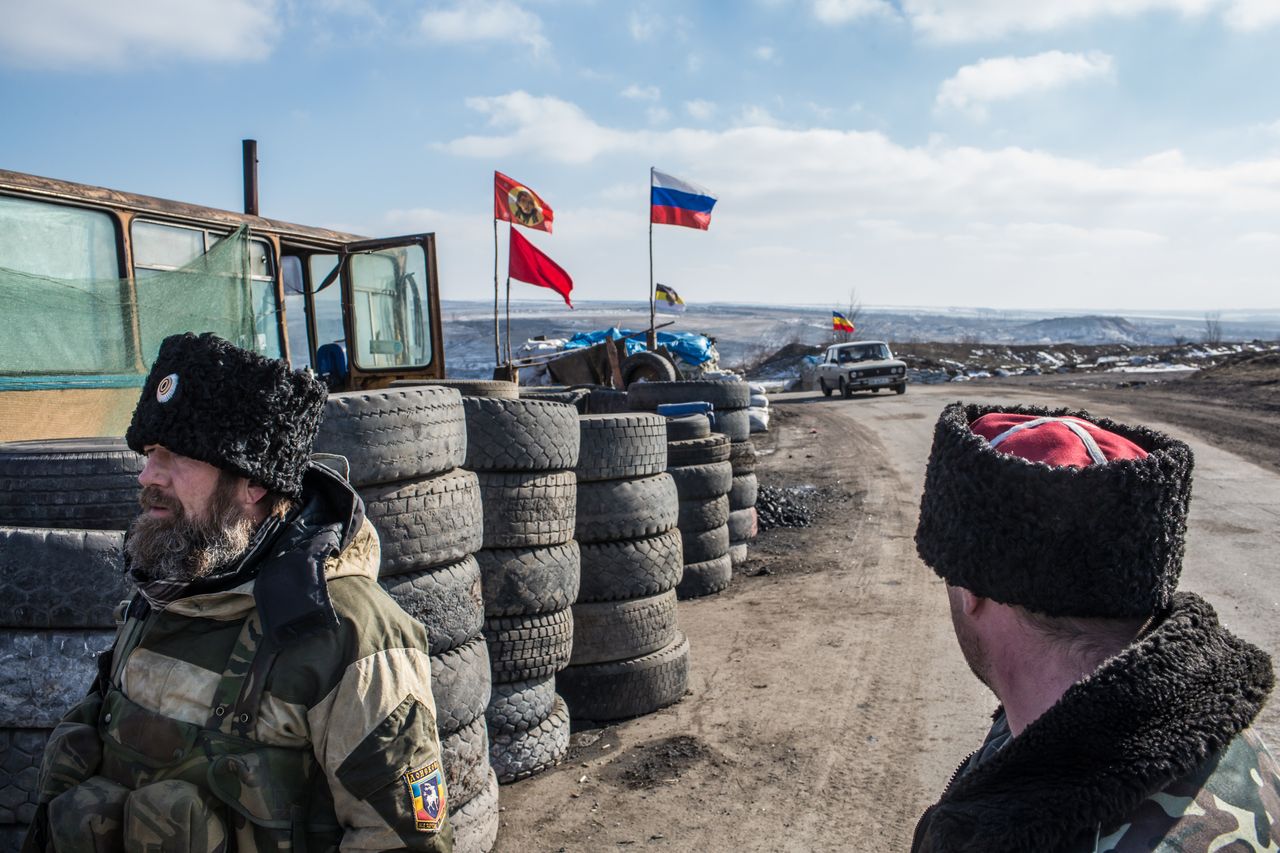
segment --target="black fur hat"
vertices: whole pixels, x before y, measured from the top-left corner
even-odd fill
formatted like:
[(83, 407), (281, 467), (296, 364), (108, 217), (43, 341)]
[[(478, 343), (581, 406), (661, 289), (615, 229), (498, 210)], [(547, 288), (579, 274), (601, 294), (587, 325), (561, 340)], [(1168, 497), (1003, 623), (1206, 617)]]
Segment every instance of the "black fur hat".
[(186, 333), (165, 338), (150, 372), (125, 437), (130, 448), (141, 454), (147, 445), (158, 444), (172, 451), (242, 475), (270, 490), (296, 498), (301, 495), (303, 473), (307, 466), (327, 395), (326, 386), (308, 372), (293, 372), (285, 362), (244, 350), (210, 333), (200, 334)]
[[(949, 583), (988, 598), (1052, 616), (1099, 617), (1143, 617), (1168, 604), (1181, 570), (1193, 458), (1190, 447), (1157, 431), (1091, 417), (1087, 412), (1024, 406), (1003, 407), (949, 404), (938, 419), (924, 486), (916, 543), (921, 558)], [(969, 425), (991, 412), (1082, 418), (1128, 439), (1148, 453), (1144, 459), (1117, 459), (1084, 467), (1051, 466), (998, 451)]]

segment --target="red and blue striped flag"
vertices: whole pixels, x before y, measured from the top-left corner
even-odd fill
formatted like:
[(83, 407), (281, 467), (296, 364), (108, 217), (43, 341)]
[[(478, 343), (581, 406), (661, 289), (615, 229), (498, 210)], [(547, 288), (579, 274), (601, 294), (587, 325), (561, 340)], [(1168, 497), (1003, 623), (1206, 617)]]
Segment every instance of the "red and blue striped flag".
[(698, 186), (653, 169), (651, 173), (651, 223), (689, 227), (704, 230), (708, 229), (712, 210), (717, 200), (708, 190)]

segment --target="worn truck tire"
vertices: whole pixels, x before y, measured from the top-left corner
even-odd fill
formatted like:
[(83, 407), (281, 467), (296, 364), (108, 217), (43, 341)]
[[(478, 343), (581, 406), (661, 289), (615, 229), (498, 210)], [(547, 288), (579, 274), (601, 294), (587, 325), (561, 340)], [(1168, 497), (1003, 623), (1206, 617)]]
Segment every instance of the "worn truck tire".
[(677, 629), (676, 594), (671, 590), (655, 596), (619, 601), (574, 604), (574, 629), (571, 665), (608, 662), (640, 657), (668, 645)]
[[(404, 385), (426, 385), (443, 387), (453, 389), (465, 397), (478, 397), (502, 399), (519, 399), (520, 389), (516, 383), (504, 380), (462, 379), (431, 379), (429, 380), (403, 380)], [(402, 387), (401, 382), (393, 382), (391, 387)]]
[(0, 729), (17, 727), (52, 728), (66, 712), (86, 694), (96, 675), (98, 654), (112, 646), (116, 633), (112, 630), (40, 630), (0, 629)]
[(683, 535), (692, 534), (715, 528), (727, 523), (730, 511), (727, 494), (712, 498), (702, 498), (679, 502), (678, 527)]
[(380, 585), (402, 609), (426, 628), (432, 656), (439, 655), (462, 645), (478, 635), (483, 628), (484, 610), (480, 569), (475, 557), (469, 555), (456, 562), (435, 568), (404, 573), (379, 580)]
[(667, 466), (667, 443), (666, 420), (660, 416), (647, 413), (623, 413), (619, 414), (585, 415), (579, 419), (581, 442), (581, 454), (576, 470), (579, 483), (648, 476), (662, 472)]
[(140, 514), (138, 478), (145, 460), (133, 451), (119, 438), (79, 438), (0, 443), (0, 524), (19, 527), (74, 528), (105, 530), (124, 530)]
[(350, 482), (357, 487), (415, 479), (446, 472), (463, 464), (466, 447), (466, 429), (460, 395), (455, 389), (426, 385), (339, 393), (329, 395), (315, 443), (315, 451), (345, 456), (350, 464)]
[(725, 435), (733, 442), (741, 442), (749, 439), (750, 431), (750, 418), (748, 410), (744, 409), (719, 409), (715, 411), (711, 426), (712, 432)]
[(757, 513), (755, 507), (746, 509), (733, 511), (729, 515), (728, 524), (729, 540), (734, 541), (750, 541), (757, 537)]
[(451, 734), (469, 725), (478, 717), (483, 717), (490, 698), (491, 681), (489, 659), (486, 643), (482, 638), (477, 637), (466, 643), (440, 655), (432, 655), (430, 659), (433, 695), (436, 706), (438, 731)]
[(506, 683), (544, 678), (552, 675), (568, 663), (572, 650), (574, 631), (573, 610), (566, 609), (557, 613), (487, 619), (484, 633), (489, 649), (493, 683)]
[(646, 714), (676, 702), (684, 696), (687, 688), (689, 645), (683, 634), (678, 633), (668, 646), (644, 657), (621, 661), (568, 667), (556, 676), (557, 689), (564, 697), (574, 720), (604, 721), (628, 718)]
[(626, 391), (604, 387), (594, 387), (589, 390), (587, 401), (587, 414), (602, 414), (624, 412), (628, 411)]
[(674, 480), (680, 501), (716, 498), (728, 494), (732, 485), (732, 470), (729, 461), (708, 464), (684, 466), (668, 469), (668, 473)]
[(560, 545), (573, 538), (576, 513), (576, 477), (572, 471), (551, 472), (479, 472), (483, 509), (483, 548), (515, 548)]
[(709, 419), (705, 415), (698, 414), (667, 418), (668, 440), (670, 442), (706, 437), (711, 435)]
[(554, 675), (541, 678), (511, 683), (501, 683), (493, 685), (492, 694), (485, 713), (492, 741), (494, 734), (502, 734), (525, 730), (533, 727), (552, 713), (556, 700)]
[(469, 397), (463, 400), (466, 423), (467, 442), (465, 468), (475, 471), (548, 471), (574, 468), (578, 461), (580, 441), (577, 410), (565, 404), (548, 400)]
[(750, 393), (748, 384), (744, 382), (701, 380), (636, 383), (628, 387), (628, 404), (633, 410), (652, 411), (662, 404), (669, 403), (704, 402), (712, 404), (717, 412), (726, 409), (744, 409), (749, 405)]
[(754, 473), (732, 477), (732, 483), (729, 492), (730, 511), (744, 510), (755, 506), (758, 494), (758, 480)]
[(642, 478), (583, 483), (578, 487), (576, 537), (581, 543), (623, 540), (655, 535), (675, 528), (678, 516), (678, 495), (672, 478), (666, 472)]
[(359, 491), (365, 505), (366, 515), (378, 532), (381, 544), (381, 577), (388, 577), (457, 561), (481, 548), (483, 513), (479, 480), (474, 472), (456, 469), (446, 473), (424, 478), (366, 487)]
[(745, 562), (748, 557), (748, 542), (735, 542), (731, 541), (728, 553), (733, 567), (735, 568)]
[(670, 382), (678, 379), (678, 374), (674, 364), (656, 352), (640, 351), (626, 357), (620, 364), (620, 371), (624, 385), (628, 386), (638, 381), (653, 382)]
[(123, 532), (111, 531), (0, 527), (0, 628), (114, 628), (113, 612), (120, 603), (131, 596), (132, 588), (125, 573), (122, 556)]
[(532, 386), (521, 388), (520, 399), (529, 400), (543, 400), (560, 403), (572, 406), (580, 414), (586, 414), (590, 393), (589, 389), (580, 387), (550, 386)]
[(683, 600), (700, 597), (720, 592), (731, 584), (733, 564), (728, 552), (723, 555), (703, 562), (686, 564), (681, 582), (676, 589), (678, 599)]
[(448, 808), (450, 821), (454, 831), (453, 853), (490, 853), (496, 843), (500, 823), (499, 800), (499, 788), (495, 772), (489, 767), (484, 789), (465, 804), (454, 804), (451, 794)]
[(578, 597), (580, 573), (580, 553), (577, 541), (570, 540), (566, 543), (552, 546), (509, 549), (484, 549), (476, 554), (483, 580), (484, 615), (488, 617), (510, 616), (557, 612), (568, 608)]
[(729, 459), (735, 476), (753, 472), (756, 464), (757, 454), (753, 443), (749, 439), (744, 441), (734, 441), (730, 443)]
[(570, 737), (570, 723), (568, 710), (563, 699), (557, 695), (552, 712), (532, 727), (522, 730), (504, 733), (490, 733), (490, 762), (500, 783), (508, 783), (539, 773), (560, 763), (568, 753)]
[(682, 534), (682, 548), (683, 560), (684, 564), (700, 563), (717, 558), (726, 554), (728, 550), (730, 539), (728, 525), (726, 524), (708, 530), (694, 533)]
[(459, 806), (464, 805), (485, 791), (490, 770), (488, 762), (488, 736), (483, 714), (466, 726), (449, 733), (440, 733), (441, 754), (447, 789), (447, 797)]
[[(10, 728), (0, 730), (0, 826), (29, 824), (34, 818), (37, 802), (37, 785), (44, 749), (52, 730), (41, 728)], [(0, 850), (19, 849), (0, 846)]]
[(725, 435), (713, 434), (704, 437), (672, 441), (668, 444), (667, 463), (669, 467), (679, 467), (730, 461), (730, 443)]
[(682, 567), (681, 532), (673, 529), (653, 536), (626, 540), (583, 544), (581, 582), (577, 602), (583, 603), (626, 600), (656, 595), (671, 589), (679, 582)]

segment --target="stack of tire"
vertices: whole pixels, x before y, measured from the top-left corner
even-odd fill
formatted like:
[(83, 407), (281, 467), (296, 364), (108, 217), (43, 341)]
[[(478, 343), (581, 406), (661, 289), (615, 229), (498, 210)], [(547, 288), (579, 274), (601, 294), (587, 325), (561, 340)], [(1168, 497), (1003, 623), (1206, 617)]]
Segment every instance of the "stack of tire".
[(579, 549), (573, 538), (577, 503), (575, 469), (580, 454), (576, 407), (552, 400), (464, 397), (468, 443), (466, 467), (477, 472), (483, 493), (484, 545), (478, 556), (483, 581), (485, 633), (489, 646), (493, 689), (486, 711), (490, 743), (488, 759), (501, 783), (511, 782), (551, 768), (565, 757), (569, 744), (569, 715), (564, 700), (555, 693), (555, 674), (569, 662), (574, 627), (572, 607), (579, 585)]
[(122, 532), (139, 512), (137, 477), (144, 461), (119, 439), (70, 439), (0, 444), (0, 850), (17, 850), (35, 811), (35, 788), (45, 745), (53, 726), (87, 692), (97, 673), (96, 656), (114, 642), (116, 608), (132, 595), (121, 565)]
[(498, 831), (498, 786), (488, 762), (488, 738), (484, 713), (490, 697), (489, 656), (482, 632), (484, 617), (480, 567), (474, 554), (482, 545), (481, 491), (477, 475), (461, 468), (467, 448), (462, 397), (454, 388), (420, 385), (372, 391), (330, 394), (315, 450), (347, 457), (350, 479), (364, 500), (366, 515), (378, 532), (381, 543), (380, 584), (401, 607), (424, 624), (429, 637), (433, 692), (456, 849), (462, 853), (479, 853), (492, 849)]
[(576, 535), (581, 549), (581, 585), (573, 608), (575, 632), (570, 665), (557, 676), (557, 685), (575, 719), (610, 720), (640, 716), (680, 700), (687, 685), (689, 644), (676, 623), (676, 590), (682, 572), (681, 541), (677, 525), (679, 508), (675, 482), (666, 471), (666, 420), (649, 412), (582, 415), (578, 483)]
[(754, 471), (755, 452), (750, 440), (750, 421), (748, 410), (751, 400), (749, 384), (741, 381), (694, 380), (688, 381), (641, 383), (631, 385), (628, 390), (628, 405), (632, 410), (654, 411), (660, 405), (668, 403), (707, 402), (713, 406), (711, 431), (726, 435), (730, 441), (730, 459), (733, 475), (729, 497), (730, 503), (729, 530), (730, 540), (729, 553), (733, 567), (741, 564), (747, 558), (747, 546), (757, 533), (755, 506), (758, 487)]
[(731, 585), (733, 566), (729, 555), (730, 541), (730, 506), (729, 495), (732, 485), (730, 454), (731, 443), (725, 435), (711, 432), (708, 418), (702, 414), (668, 420), (668, 471), (676, 485), (679, 502), (678, 525), (682, 541), (683, 575), (676, 594), (681, 600), (716, 594)]

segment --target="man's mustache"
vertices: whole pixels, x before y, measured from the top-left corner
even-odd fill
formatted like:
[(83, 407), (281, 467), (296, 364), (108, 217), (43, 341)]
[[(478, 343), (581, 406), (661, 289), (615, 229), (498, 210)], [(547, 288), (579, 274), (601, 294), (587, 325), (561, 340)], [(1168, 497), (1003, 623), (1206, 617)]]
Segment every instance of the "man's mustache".
[(155, 485), (144, 487), (139, 495), (139, 502), (143, 510), (154, 508), (159, 508), (171, 511), (176, 517), (180, 517), (184, 514), (181, 504), (175, 497), (166, 494)]

